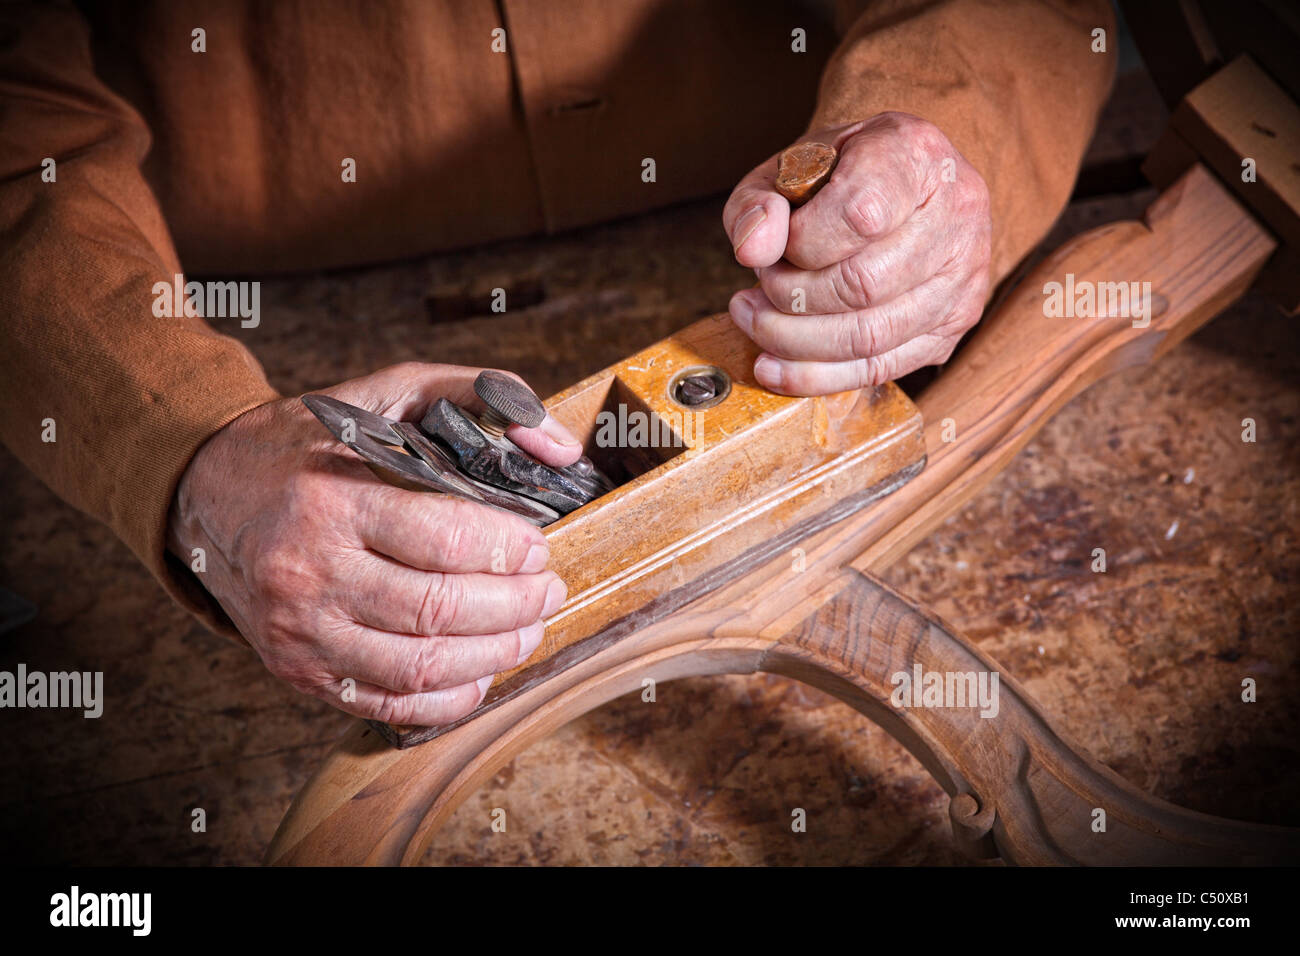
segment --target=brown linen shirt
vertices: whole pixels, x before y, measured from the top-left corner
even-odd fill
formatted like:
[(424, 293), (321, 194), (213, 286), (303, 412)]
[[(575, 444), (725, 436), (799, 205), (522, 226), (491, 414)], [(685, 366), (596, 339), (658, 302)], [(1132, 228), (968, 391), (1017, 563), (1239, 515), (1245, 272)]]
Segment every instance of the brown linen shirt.
[[(775, 4), (738, 0), (288, 0), (153, 0), (134, 3), (5, 3), (0, 17), (0, 440), (65, 500), (112, 527), (176, 598), (211, 625), (232, 633), (215, 603), (165, 548), (166, 519), (176, 483), (202, 441), (238, 415), (277, 396), (240, 338), (239, 320), (155, 316), (153, 287), (179, 274), (227, 276), (366, 263), (587, 224), (729, 189), (750, 168), (807, 130), (900, 109), (937, 124), (987, 180), (993, 201), (993, 279), (1000, 279), (1041, 238), (1064, 206), (1113, 75), (1114, 52), (1094, 53), (1092, 31), (1100, 26), (1114, 48), (1114, 20), (1106, 0), (895, 0)], [(641, 179), (645, 158), (656, 160), (656, 182)], [(57, 441), (42, 441), (45, 420), (54, 419)], [(344, 160), (355, 160), (356, 182), (340, 175)]]

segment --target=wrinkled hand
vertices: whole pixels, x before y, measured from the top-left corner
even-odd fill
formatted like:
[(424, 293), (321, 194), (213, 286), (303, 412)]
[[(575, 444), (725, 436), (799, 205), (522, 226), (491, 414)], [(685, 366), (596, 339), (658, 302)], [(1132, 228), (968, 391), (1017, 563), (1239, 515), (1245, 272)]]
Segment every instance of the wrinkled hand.
[[(455, 497), (400, 489), (378, 480), (356, 455), (337, 443), (296, 397), (271, 403), (245, 413), (210, 438), (192, 460), (179, 485), (169, 527), (169, 548), (189, 565), (193, 547), (206, 549), (206, 569), (198, 576), (274, 674), (301, 691), (322, 698), (351, 714), (401, 724), (436, 725), (460, 718), (478, 706), (494, 674), (519, 665), (541, 642), (544, 618), (566, 599), (565, 585), (546, 566), (549, 551), (541, 531), (515, 515)], [(471, 387), (479, 369), (408, 363), (343, 383), (323, 393), (395, 419), (418, 420), (437, 397), (445, 397), (473, 411), (482, 407)], [(582, 450), (565, 429), (550, 418), (537, 430), (511, 426), (508, 437), (543, 461), (559, 466), (575, 462)], [(344, 679), (355, 680), (355, 701), (345, 700)]]
[(840, 157), (829, 182), (807, 204), (791, 213), (788, 202), (773, 188), (778, 164), (775, 156), (751, 172), (734, 190), (724, 209), (723, 221), (740, 264), (754, 268), (761, 287), (735, 293), (728, 307), (734, 322), (765, 351), (755, 364), (755, 375), (766, 388), (786, 394), (824, 394), (890, 381), (922, 366), (945, 362), (962, 335), (979, 320), (987, 293), (991, 232), (989, 194), (981, 176), (934, 125), (911, 115), (889, 112), (847, 126), (817, 131), (804, 138), (835, 145)]

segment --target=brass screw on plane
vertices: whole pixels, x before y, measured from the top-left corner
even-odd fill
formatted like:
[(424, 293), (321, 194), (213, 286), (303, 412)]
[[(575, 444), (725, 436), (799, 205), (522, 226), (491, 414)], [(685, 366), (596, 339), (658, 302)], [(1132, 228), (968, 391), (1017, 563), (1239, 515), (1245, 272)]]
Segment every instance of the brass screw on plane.
[(493, 436), (500, 437), (511, 423), (530, 428), (538, 427), (545, 419), (545, 408), (536, 394), (523, 383), (503, 373), (489, 370), (480, 373), (474, 383), (474, 391), (487, 407), (479, 419), (484, 430)]

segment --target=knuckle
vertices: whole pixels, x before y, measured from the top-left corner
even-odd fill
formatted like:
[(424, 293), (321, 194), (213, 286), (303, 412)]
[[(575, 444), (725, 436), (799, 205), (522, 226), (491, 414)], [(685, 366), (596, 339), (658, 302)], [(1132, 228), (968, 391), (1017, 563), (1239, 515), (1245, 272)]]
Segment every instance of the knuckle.
[(539, 618), (545, 600), (547, 575), (537, 575), (530, 577), (516, 577), (510, 581), (504, 591), (504, 599), (507, 603), (508, 613), (513, 621), (521, 625), (535, 621)]
[(372, 708), (372, 718), (384, 723), (397, 724), (411, 723), (413, 716), (413, 703), (410, 697), (385, 689), (379, 689), (380, 696)]
[(878, 281), (870, 262), (859, 256), (841, 261), (833, 274), (838, 288), (842, 293), (841, 298), (845, 305), (854, 308), (866, 308), (872, 303), (879, 287)]
[(274, 604), (302, 595), (311, 583), (311, 575), (298, 554), (284, 546), (273, 546), (262, 551), (250, 560), (250, 577), (257, 590)]
[(429, 367), (424, 363), (413, 360), (409, 360), (392, 365), (383, 371), (393, 373), (393, 374), (408, 377), (421, 374)]
[(872, 316), (865, 313), (859, 313), (854, 316), (854, 321), (849, 325), (850, 337), (850, 348), (854, 358), (867, 359), (874, 356), (881, 351), (881, 320), (878, 316), (874, 321)]
[(431, 639), (422, 641), (418, 649), (398, 676), (399, 686), (414, 692), (424, 692), (434, 690), (444, 685), (451, 675), (451, 661), (445, 641)]
[(468, 508), (457, 506), (453, 507), (438, 526), (438, 548), (448, 567), (458, 568), (466, 565), (474, 551), (476, 532), (472, 525), (472, 516)]
[(852, 235), (865, 239), (875, 235), (886, 223), (887, 217), (884, 199), (873, 189), (864, 185), (841, 207), (840, 215), (844, 225)]
[(268, 549), (258, 554), (250, 560), (248, 575), (258, 591), (272, 600), (278, 598), (284, 582), (288, 576), (288, 564), (281, 557), (279, 551)]
[(939, 127), (929, 121), (916, 117), (910, 117), (907, 126), (908, 132), (913, 141), (923, 154), (930, 157), (951, 155), (951, 149), (949, 140)]
[(885, 110), (868, 121), (868, 129), (873, 130), (881, 130), (891, 132), (905, 132), (911, 124), (919, 119), (915, 115), (896, 110)]
[(950, 152), (950, 143), (947, 137), (939, 127), (930, 121), (914, 114), (894, 111), (888, 114), (893, 128), (917, 154), (930, 157)]
[(883, 356), (873, 356), (863, 360), (862, 379), (862, 385), (878, 386), (890, 381), (894, 378), (893, 368), (895, 361), (887, 354)]
[(303, 629), (296, 609), (282, 602), (273, 599), (265, 607), (261, 616), (261, 625), (266, 634), (270, 635), (275, 642), (291, 641), (298, 638)]
[(843, 306), (843, 310), (849, 310), (857, 307), (856, 303), (861, 294), (848, 279), (846, 273), (847, 269), (844, 259), (836, 267), (827, 273), (830, 283), (832, 295)]
[(542, 607), (546, 605), (546, 592), (552, 581), (559, 579), (553, 572), (547, 572), (547, 574), (535, 575), (529, 580), (520, 580), (519, 587), (511, 589), (512, 610), (515, 611), (515, 621), (520, 628), (542, 619)]
[(419, 598), (415, 611), (413, 634), (433, 635), (447, 629), (454, 615), (458, 600), (457, 588), (452, 582), (454, 577), (430, 571)]

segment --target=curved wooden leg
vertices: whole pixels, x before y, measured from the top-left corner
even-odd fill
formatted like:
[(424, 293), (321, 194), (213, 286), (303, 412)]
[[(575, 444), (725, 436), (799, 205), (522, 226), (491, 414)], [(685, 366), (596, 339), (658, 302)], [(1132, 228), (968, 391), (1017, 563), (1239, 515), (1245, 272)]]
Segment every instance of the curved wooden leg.
[(474, 720), (414, 749), (395, 750), (365, 723), (356, 723), (332, 750), (295, 801), (272, 841), (266, 863), (300, 865), (413, 864), (421, 858), (431, 836), (460, 803), (520, 752), (573, 719), (624, 693), (640, 689), (645, 678), (666, 681), (685, 676), (755, 672), (766, 644), (755, 639), (706, 637), (662, 647), (649, 647), (631, 638), (536, 686)]
[[(1164, 865), (1294, 863), (1300, 861), (1300, 830), (1231, 821), (1183, 809), (1145, 794), (1090, 757), (1082, 747), (1055, 728), (1015, 679), (933, 616), (864, 575), (815, 612), (767, 652), (761, 669), (792, 676), (834, 694), (880, 724), (917, 756), (953, 799), (950, 810), (958, 843), (974, 853), (991, 845), (1005, 861), (1019, 864)], [(987, 707), (978, 695), (988, 687)]]
[(286, 817), (267, 856), (271, 863), (328, 864), (410, 864), (419, 860), (434, 832), (464, 799), (532, 742), (614, 697), (640, 689), (647, 678), (660, 682), (693, 675), (765, 671), (793, 677), (836, 695), (888, 731), (918, 757), (952, 798), (951, 814), (958, 843), (972, 853), (1024, 864), (1234, 864), (1300, 861), (1300, 830), (1240, 823), (1188, 811), (1144, 794), (1086, 755), (1082, 748), (1056, 730), (1014, 679), (935, 618), (867, 576), (850, 571), (838, 577), (834, 587), (789, 610), (811, 610), (781, 633), (732, 634), (744, 622), (724, 613), (700, 613), (627, 639), (475, 720), (411, 751), (394, 751), (372, 730), (359, 723), (333, 750)]

